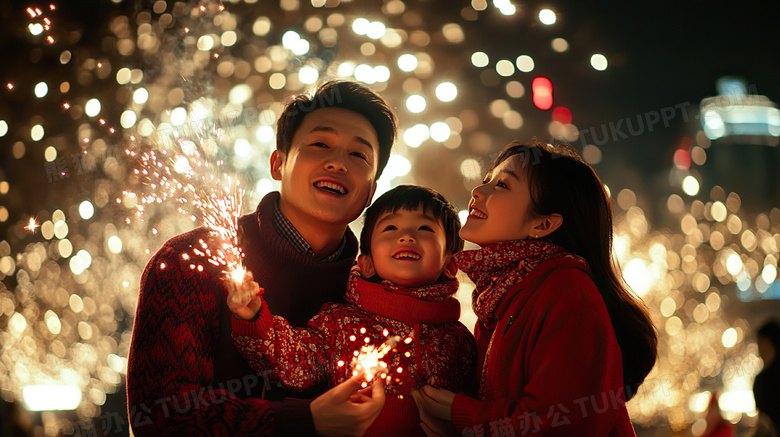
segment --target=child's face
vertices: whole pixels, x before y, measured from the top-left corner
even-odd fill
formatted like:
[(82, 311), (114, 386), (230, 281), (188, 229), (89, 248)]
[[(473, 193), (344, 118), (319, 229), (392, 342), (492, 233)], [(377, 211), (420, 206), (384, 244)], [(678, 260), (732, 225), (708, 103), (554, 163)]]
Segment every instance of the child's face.
[(472, 190), (472, 197), (468, 206), (469, 215), (467, 221), (461, 228), (460, 235), (464, 240), (470, 241), (481, 246), (497, 242), (524, 239), (530, 236), (535, 238), (534, 231), (535, 221), (528, 218), (527, 212), (531, 204), (530, 190), (526, 176), (522, 168), (517, 164), (517, 156), (512, 156), (504, 161), (487, 174), (482, 184)]
[(379, 146), (376, 131), (367, 119), (359, 113), (341, 108), (320, 108), (307, 115), (293, 137), (289, 152), (285, 154), (275, 151), (271, 158), (272, 176), (281, 182), (281, 191), (280, 207), (291, 222), (299, 226), (306, 223), (345, 225), (357, 218), (370, 201), (376, 186), (375, 179), (377, 168)]
[(379, 217), (372, 232), (371, 249), (371, 261), (376, 272), (381, 278), (403, 286), (414, 287), (433, 284), (439, 279), (452, 257), (446, 250), (446, 234), (440, 220), (424, 213), (422, 207), (412, 210), (401, 209), (395, 212), (389, 211)]

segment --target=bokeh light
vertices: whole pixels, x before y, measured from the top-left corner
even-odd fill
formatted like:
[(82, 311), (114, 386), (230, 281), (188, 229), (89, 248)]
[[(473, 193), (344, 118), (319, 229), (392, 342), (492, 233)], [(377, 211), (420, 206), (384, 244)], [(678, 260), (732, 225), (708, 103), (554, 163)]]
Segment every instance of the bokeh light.
[(549, 9), (542, 9), (538, 14), (540, 22), (546, 25), (551, 25), (555, 23), (557, 19), (555, 12)]
[(451, 82), (444, 82), (437, 85), (435, 90), (435, 94), (437, 98), (443, 102), (450, 102), (454, 100), (457, 96), (458, 92), (457, 88), (455, 84)]
[(516, 65), (519, 71), (527, 73), (528, 72), (533, 71), (535, 65), (534, 61), (532, 57), (527, 55), (520, 55), (516, 60)]
[(427, 103), (424, 97), (420, 95), (412, 95), (407, 98), (406, 102), (406, 106), (409, 111), (413, 113), (419, 113), (425, 110)]
[(601, 71), (606, 70), (608, 65), (607, 58), (602, 54), (593, 54), (590, 59), (591, 66), (596, 70)]

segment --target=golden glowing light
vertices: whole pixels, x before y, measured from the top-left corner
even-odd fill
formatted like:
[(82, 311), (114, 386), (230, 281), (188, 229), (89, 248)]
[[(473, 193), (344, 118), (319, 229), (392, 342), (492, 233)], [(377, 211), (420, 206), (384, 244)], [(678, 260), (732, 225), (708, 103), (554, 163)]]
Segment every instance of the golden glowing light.
[[(391, 383), (391, 379), (387, 375), (388, 370), (387, 364), (383, 359), (389, 353), (395, 351), (397, 347), (401, 342), (401, 336), (388, 336), (388, 331), (384, 329), (383, 333), (387, 339), (378, 346), (368, 344), (371, 340), (367, 337), (364, 339), (366, 344), (362, 346), (359, 350), (355, 351), (352, 362), (353, 375), (357, 375), (362, 371), (366, 377), (362, 387), (366, 387), (378, 374), (380, 378), (387, 378), (387, 383)], [(408, 337), (403, 342), (406, 346), (412, 342), (412, 337)], [(402, 371), (402, 367), (397, 367), (398, 374)], [(361, 333), (365, 333), (365, 328), (361, 328)]]

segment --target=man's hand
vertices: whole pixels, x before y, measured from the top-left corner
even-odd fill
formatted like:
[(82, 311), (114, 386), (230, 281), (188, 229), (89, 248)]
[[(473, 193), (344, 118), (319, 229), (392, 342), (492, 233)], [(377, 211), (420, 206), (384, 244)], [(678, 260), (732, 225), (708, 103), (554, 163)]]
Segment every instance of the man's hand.
[(442, 389), (437, 389), (429, 385), (425, 385), (421, 390), (412, 390), (412, 396), (419, 409), (421, 421), (421, 426), (428, 437), (453, 436), (458, 435), (451, 421), (451, 409), (455, 394), (449, 391)]
[[(313, 400), (310, 406), (317, 434), (321, 436), (362, 436), (380, 412), (385, 402), (384, 380), (380, 377), (373, 382), (370, 393), (366, 389), (360, 390), (365, 377), (362, 372), (357, 375), (331, 389), (319, 397)], [(359, 396), (354, 396), (359, 390)]]
[(262, 290), (259, 286), (253, 279), (251, 272), (247, 271), (243, 278), (242, 282), (238, 283), (231, 279), (223, 279), (223, 282), (228, 290), (227, 303), (229, 308), (237, 318), (244, 320), (253, 320), (262, 306), (263, 299), (261, 298)]

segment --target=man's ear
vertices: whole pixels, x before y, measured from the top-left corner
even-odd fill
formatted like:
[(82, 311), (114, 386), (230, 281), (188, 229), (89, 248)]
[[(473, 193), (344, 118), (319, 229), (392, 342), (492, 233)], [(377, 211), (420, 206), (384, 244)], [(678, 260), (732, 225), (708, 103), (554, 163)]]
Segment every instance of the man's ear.
[(443, 271), (444, 275), (449, 278), (455, 278), (458, 271), (458, 267), (452, 254), (448, 254), (449, 259), (445, 265)]
[(357, 259), (357, 262), (361, 270), (361, 273), (364, 278), (369, 278), (375, 275), (376, 273), (371, 256), (364, 254), (360, 254)]
[(534, 226), (530, 237), (535, 238), (541, 238), (545, 237), (549, 235), (559, 228), (562, 224), (564, 218), (559, 214), (555, 213), (544, 217)]
[(377, 188), (377, 183), (378, 182), (374, 181), (371, 189), (365, 204), (364, 208), (367, 208), (371, 203)]
[(281, 168), (285, 161), (286, 155), (278, 150), (274, 150), (270, 158), (270, 166), (272, 178), (277, 181), (281, 181), (282, 177)]

